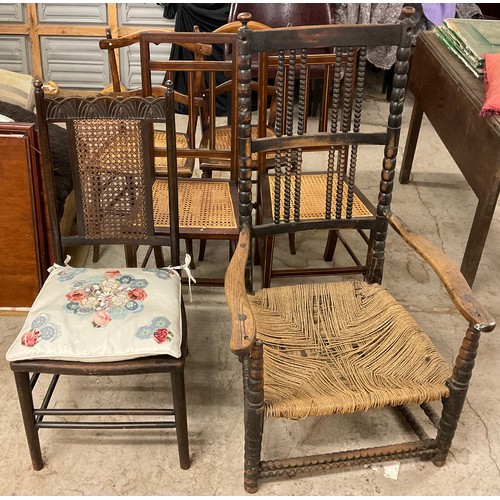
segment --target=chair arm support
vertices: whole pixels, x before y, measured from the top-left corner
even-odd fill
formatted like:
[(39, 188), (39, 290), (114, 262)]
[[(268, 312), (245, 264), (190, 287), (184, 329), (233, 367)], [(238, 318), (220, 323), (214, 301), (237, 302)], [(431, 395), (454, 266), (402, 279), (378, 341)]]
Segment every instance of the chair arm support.
[(412, 248), (430, 265), (443, 284), (457, 309), (465, 319), (477, 329), (484, 332), (492, 331), (495, 327), (495, 322), (493, 318), (479, 302), (475, 298), (468, 284), (458, 268), (454, 263), (429, 241), (406, 226), (404, 222), (390, 211), (386, 211), (385, 215), (391, 225), (395, 230), (405, 241)]
[(245, 226), (241, 232), (236, 250), (226, 271), (225, 276), (224, 285), (226, 298), (230, 313), (232, 326), (230, 345), (232, 352), (239, 355), (249, 352), (254, 342), (256, 329), (255, 325), (254, 316), (247, 295), (245, 284), (245, 269), (248, 258), (251, 242), (251, 232), (249, 227)]

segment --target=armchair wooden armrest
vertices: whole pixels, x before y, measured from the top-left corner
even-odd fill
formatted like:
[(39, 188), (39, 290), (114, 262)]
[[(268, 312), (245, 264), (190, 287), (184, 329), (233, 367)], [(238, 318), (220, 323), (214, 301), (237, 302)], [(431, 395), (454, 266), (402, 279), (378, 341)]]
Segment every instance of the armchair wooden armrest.
[(471, 289), (457, 266), (446, 256), (430, 242), (420, 235), (414, 232), (398, 217), (388, 210), (385, 214), (390, 224), (395, 230), (405, 241), (412, 248), (431, 266), (441, 281), (458, 310), (465, 319), (477, 329), (484, 332), (492, 331), (495, 327), (495, 322), (493, 318), (485, 308), (476, 300)]
[(230, 312), (232, 327), (230, 347), (235, 354), (240, 355), (250, 351), (254, 341), (256, 331), (253, 313), (248, 300), (245, 284), (245, 269), (248, 258), (251, 242), (251, 231), (249, 227), (244, 227), (241, 232), (236, 250), (226, 271), (225, 276), (225, 292), (226, 298)]

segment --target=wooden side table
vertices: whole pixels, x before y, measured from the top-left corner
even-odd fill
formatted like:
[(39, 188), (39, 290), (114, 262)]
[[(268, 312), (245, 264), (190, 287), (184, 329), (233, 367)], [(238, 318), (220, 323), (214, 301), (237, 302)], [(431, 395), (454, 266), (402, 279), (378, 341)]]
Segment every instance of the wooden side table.
[(476, 78), (437, 38), (432, 32), (423, 32), (418, 37), (413, 59), (409, 84), (409, 88), (415, 96), (415, 100), (399, 180), (403, 185), (409, 181), (423, 113), (425, 114), (448, 150), (478, 199), (478, 203), (461, 266), (461, 271), (471, 286), (474, 281), (500, 191), (500, 116), (479, 117), (484, 97), (484, 83)]

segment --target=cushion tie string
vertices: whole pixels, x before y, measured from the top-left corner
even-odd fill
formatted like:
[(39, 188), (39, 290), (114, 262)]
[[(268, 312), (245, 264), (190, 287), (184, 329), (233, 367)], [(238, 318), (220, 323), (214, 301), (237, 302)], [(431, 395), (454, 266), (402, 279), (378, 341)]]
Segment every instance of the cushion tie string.
[(68, 265), (71, 259), (71, 255), (67, 255), (64, 261), (64, 266), (58, 265), (60, 264), (55, 263), (50, 267), (46, 270), (49, 274), (53, 271), (57, 269), (64, 269), (64, 267)]
[(192, 295), (191, 282), (196, 283), (196, 281), (192, 274), (192, 273), (190, 268), (191, 258), (190, 254), (186, 253), (185, 258), (185, 263), (178, 266), (167, 266), (168, 269), (175, 270), (181, 270), (185, 271), (186, 274), (188, 279), (188, 284), (189, 296), (190, 302), (193, 302), (192, 297)]

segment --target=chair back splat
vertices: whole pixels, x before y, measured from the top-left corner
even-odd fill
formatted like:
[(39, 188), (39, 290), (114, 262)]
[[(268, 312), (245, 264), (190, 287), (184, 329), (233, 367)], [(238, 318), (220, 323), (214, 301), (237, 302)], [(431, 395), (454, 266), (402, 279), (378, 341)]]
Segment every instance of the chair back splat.
[[(229, 94), (227, 115), (235, 115), (233, 94), (235, 90), (235, 62), (195, 58), (191, 60), (171, 60), (160, 55), (158, 48), (164, 47), (164, 54), (171, 44), (212, 48), (214, 44), (236, 43), (236, 32), (220, 33), (178, 32), (163, 33), (143, 32), (139, 37), (140, 43), (142, 74), (142, 87), (147, 94), (151, 90), (153, 72), (161, 72), (172, 81), (183, 74), (182, 80), (187, 86), (187, 94), (175, 89), (174, 96), (178, 122), (188, 121), (188, 137), (183, 146), (177, 142), (177, 161), (187, 160), (193, 163), (198, 160), (202, 176), (196, 169), (191, 179), (179, 179), (179, 199), (183, 209), (180, 220), (180, 233), (189, 246), (192, 240), (200, 240), (199, 261), (204, 259), (206, 240), (228, 240), (231, 254), (238, 236), (237, 213), (236, 158), (236, 134), (232, 133), (236, 121), (224, 129), (228, 142), (218, 142), (217, 125), (219, 110), (218, 97), (225, 93)], [(210, 164), (210, 169), (220, 163), (224, 164), (229, 175), (210, 180), (211, 175), (205, 175), (205, 165)], [(222, 277), (205, 277), (198, 274), (196, 283), (211, 286), (222, 286)], [(158, 177), (154, 190), (154, 198), (166, 189), (166, 183)], [(221, 84), (216, 84), (221, 76), (227, 81)], [(201, 123), (201, 134), (197, 127), (197, 123)]]
[[(239, 83), (241, 87), (238, 104), (239, 113), (240, 197), (243, 201), (240, 223), (248, 223), (251, 212), (251, 190), (248, 167), (248, 151), (258, 155), (259, 175), (257, 202), (257, 223), (253, 234), (261, 240), (263, 287), (269, 287), (271, 276), (284, 277), (288, 272), (272, 269), (272, 250), (276, 234), (316, 229), (340, 230), (350, 228), (358, 231), (369, 230), (370, 236), (363, 235), (369, 246), (365, 264), (347, 247), (357, 266), (293, 270), (287, 274), (294, 276), (300, 274), (362, 273), (371, 282), (380, 282), (382, 278), (384, 243), (388, 224), (382, 212), (390, 206), (394, 167), (399, 137), (411, 40), (403, 25), (384, 26), (366, 25), (353, 36), (347, 26), (306, 27), (298, 31), (282, 28), (260, 33), (246, 27), (247, 20), (242, 13), (243, 26), (239, 33)], [(384, 45), (391, 40), (402, 41), (398, 53), (397, 70), (390, 108), (390, 116), (386, 132), (361, 130), (361, 120), (366, 70), (366, 47), (370, 45)], [(251, 70), (250, 62), (254, 54), (259, 54), (259, 82), (266, 82), (270, 73), (276, 74), (272, 93), (276, 95), (276, 137), (267, 137), (260, 132), (257, 138), (251, 138), (251, 96), (250, 92)], [(367, 145), (386, 146), (377, 209), (356, 186), (358, 150)], [(323, 77), (321, 111), (317, 127), (313, 127), (308, 112), (311, 72), (321, 69)], [(264, 90), (260, 93), (259, 110), (259, 124), (269, 96)], [(317, 156), (320, 150), (327, 156), (322, 165)], [(263, 175), (271, 168), (275, 170), (268, 175)]]
[[(190, 465), (184, 381), (184, 367), (187, 350), (187, 327), (179, 273), (172, 269), (137, 269), (135, 250), (139, 245), (171, 246), (171, 265), (179, 266), (179, 231), (176, 169), (169, 169), (168, 203), (170, 220), (168, 228), (158, 229), (154, 219), (153, 181), (153, 124), (162, 122), (173, 145), (167, 155), (175, 165), (175, 125), (172, 83), (168, 81), (165, 97), (141, 97), (53, 98), (44, 96), (41, 82), (35, 82), (36, 104), (46, 195), (56, 262), (31, 308), (21, 331), (6, 355), (14, 374), (33, 467), (37, 471), (44, 466), (38, 432), (42, 428), (123, 429), (176, 428), (180, 468), (187, 469)], [(63, 388), (61, 396), (54, 393), (60, 375), (102, 376), (121, 375), (145, 375), (170, 372), (173, 408), (163, 408), (155, 402), (152, 408), (117, 408), (118, 397), (113, 397), (113, 408), (87, 408), (77, 401), (78, 395)], [(56, 205), (50, 139), (47, 128), (49, 123), (64, 123), (67, 129), (77, 215), (76, 235), (61, 236)], [(123, 268), (75, 268), (65, 265), (63, 250), (71, 245), (122, 244), (134, 248)], [(39, 375), (52, 374), (52, 380), (40, 405), (35, 405), (33, 394)], [(109, 417), (95, 422), (91, 416)], [(60, 408), (68, 400), (70, 408)]]
[[(393, 183), (407, 77), (412, 27), (407, 18), (394, 25), (311, 26), (255, 31), (249, 27), (250, 13), (241, 13), (238, 34), (238, 79), (239, 219), (241, 230), (237, 247), (226, 273), (225, 291), (232, 322), (230, 347), (242, 363), (244, 407), (244, 489), (256, 493), (260, 479), (288, 476), (413, 457), (430, 458), (437, 467), (445, 463), (465, 399), (481, 333), (494, 330), (494, 318), (478, 303), (456, 265), (429, 242), (409, 229), (391, 210)], [(252, 237), (272, 252), (275, 235), (313, 229), (369, 230), (367, 263), (360, 271), (365, 280), (346, 280), (272, 287), (262, 278), (262, 289), (254, 290), (253, 276)], [(403, 306), (381, 284), (388, 225), (435, 271), (462, 317), (469, 323), (453, 368), (433, 344), (432, 335), (427, 335)], [(379, 446), (327, 453), (314, 451), (309, 456), (273, 458), (272, 439), (262, 440), (267, 418), (302, 419), (329, 416), (365, 412), (378, 409), (371, 417), (389, 418), (392, 408), (408, 422), (409, 441), (391, 436)], [(361, 118), (364, 93), (366, 51), (368, 46), (397, 46), (397, 60), (385, 131), (364, 129)], [(276, 98), (276, 136), (252, 135), (252, 62), (258, 54), (259, 82), (264, 89), (269, 67), (276, 76), (272, 91)], [(325, 74), (329, 74), (325, 124), (314, 130), (307, 123), (308, 76), (311, 64), (325, 67)], [(374, 206), (357, 186), (366, 172), (357, 166), (364, 146), (379, 148), (382, 167)], [(256, 153), (258, 164), (258, 186), (255, 203), (252, 193), (252, 156)], [(336, 433), (314, 437), (314, 442), (336, 441)], [(444, 405), (441, 416), (431, 403), (439, 401)], [(305, 158), (314, 153), (313, 171)], [(435, 438), (427, 431), (436, 426)], [(261, 460), (261, 454), (271, 455), (271, 459)], [(427, 417), (431, 425), (421, 423)], [(260, 105), (257, 114), (260, 128)]]

